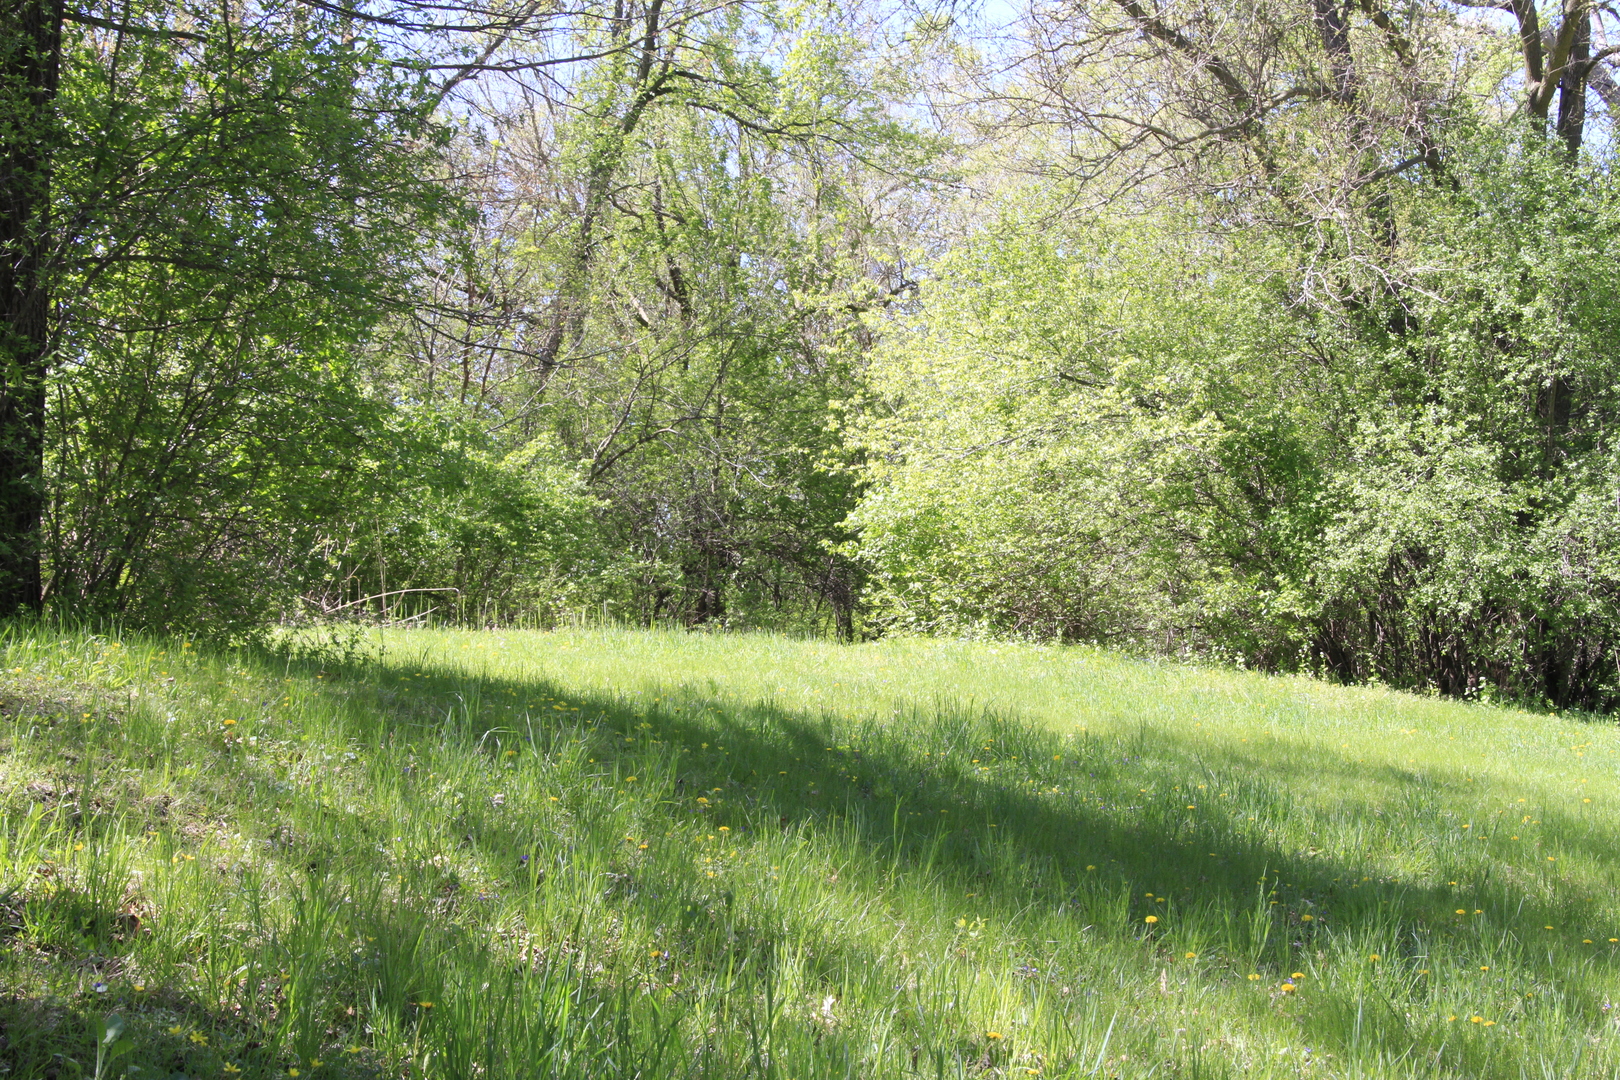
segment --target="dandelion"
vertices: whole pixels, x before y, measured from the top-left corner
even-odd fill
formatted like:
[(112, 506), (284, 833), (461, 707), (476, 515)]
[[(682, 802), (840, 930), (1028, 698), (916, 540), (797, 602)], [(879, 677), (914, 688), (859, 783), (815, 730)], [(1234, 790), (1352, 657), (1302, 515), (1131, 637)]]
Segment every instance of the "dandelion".
[(1197, 958), (1197, 953), (1192, 951), (1188, 951), (1185, 955), (1185, 959), (1193, 959)]
[(1380, 956), (1377, 954), (1371, 954), (1368, 958), (1369, 962), (1377, 962), (1380, 960)]
[(1097, 866), (1093, 865), (1087, 865), (1085, 869), (1089, 872), (1095, 871)]
[(1588, 944), (1592, 944), (1594, 940), (1590, 939), (1583, 939), (1583, 943)]
[(223, 726), (227, 727), (231, 727), (237, 725), (237, 720), (233, 719), (227, 719), (223, 721)]
[(295, 1079), (301, 1075), (300, 1071), (297, 1067), (288, 1068), (287, 1075)]
[(730, 831), (729, 827), (725, 826), (720, 826), (718, 831), (723, 832)]
[(433, 1002), (423, 1001), (415, 1003), (420, 1007), (424, 1009), (430, 1009), (434, 1007)]
[(1487, 966), (1482, 965), (1479, 969), (1483, 972), (1487, 972), (1491, 969)]
[(1497, 1023), (1493, 1020), (1484, 1021), (1483, 1027), (1487, 1027), (1493, 1026)]
[(1144, 921), (1148, 924), (1154, 924), (1159, 921), (1157, 915), (1147, 915)]
[(1478, 1024), (1483, 1023), (1483, 1017), (1476, 1015), (1470, 1018), (1470, 1022)]
[(1314, 916), (1309, 914), (1305, 914), (1300, 916), (1301, 922), (1309, 922), (1314, 921)]
[(1293, 972), (1290, 977), (1291, 980), (1298, 980), (1304, 978), (1304, 973), (1298, 972)]
[(636, 782), (638, 778), (636, 776), (632, 775), (626, 777), (625, 780), (626, 783)]
[(705, 797), (699, 796), (696, 801), (700, 804), (708, 804), (709, 800)]
[(1262, 977), (1257, 973), (1253, 973), (1248, 976), (1249, 981), (1257, 981)]
[(1002, 1034), (996, 1031), (988, 1031), (985, 1037), (989, 1040), (999, 1040), (1003, 1038)]
[(1297, 988), (1293, 982), (1288, 981), (1281, 984), (1280, 991), (1285, 994), (1294, 993)]
[(80, 842), (75, 845), (74, 850), (75, 852), (82, 851), (85, 847), (84, 843)]
[(1466, 915), (1467, 913), (1465, 909), (1456, 909), (1456, 914), (1461, 915)]

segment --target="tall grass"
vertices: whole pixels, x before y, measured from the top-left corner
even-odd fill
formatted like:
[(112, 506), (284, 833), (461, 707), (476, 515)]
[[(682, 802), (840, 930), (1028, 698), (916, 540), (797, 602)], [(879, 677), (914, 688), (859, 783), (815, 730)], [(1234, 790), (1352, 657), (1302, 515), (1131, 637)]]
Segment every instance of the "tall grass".
[(1141, 664), (1086, 650), (899, 640), (851, 647), (766, 637), (594, 631), (548, 633), (385, 632), (353, 650), (201, 653), (185, 643), (10, 628), (0, 651), (0, 896), (5, 915), (0, 1060), (16, 1080), (91, 1071), (97, 1020), (118, 1012), (134, 1048), (115, 1068), (139, 1076), (666, 1077), (1606, 1077), (1618, 1075), (1617, 732), (1603, 724), (1240, 673)]

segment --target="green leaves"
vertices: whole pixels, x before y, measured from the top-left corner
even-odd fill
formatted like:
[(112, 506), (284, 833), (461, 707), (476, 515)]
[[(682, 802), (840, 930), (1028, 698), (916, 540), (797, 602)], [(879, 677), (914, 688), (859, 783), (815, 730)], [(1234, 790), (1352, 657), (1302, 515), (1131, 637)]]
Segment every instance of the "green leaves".
[(1606, 255), (1620, 226), (1613, 180), (1545, 146), (1457, 129), (1449, 154), (1452, 183), (1400, 187), (1386, 209), (1402, 226), (1381, 249), (1344, 255), (1260, 227), (1234, 235), (1210, 219), (1223, 208), (1116, 208), (1053, 229), (1038, 197), (1009, 200), (1002, 219), (945, 259), (919, 313), (879, 352), (870, 371), (876, 406), (855, 424), (871, 489), (855, 513), (882, 620), (923, 630), (992, 631), (1222, 656), (1267, 669), (1303, 669), (1467, 696), (1494, 694), (1605, 709), (1620, 701), (1620, 680), (1596, 658), (1620, 644), (1620, 582), (1605, 551), (1620, 524), (1613, 417), (1620, 414), (1620, 317), (1611, 303), (1620, 275)]
[(109, 1075), (118, 1060), (129, 1054), (134, 1048), (134, 1042), (124, 1035), (125, 1024), (122, 1018), (116, 1014), (109, 1014), (104, 1017), (98, 1017), (93, 1020), (92, 1029), (96, 1045), (96, 1058), (94, 1080), (102, 1080)]

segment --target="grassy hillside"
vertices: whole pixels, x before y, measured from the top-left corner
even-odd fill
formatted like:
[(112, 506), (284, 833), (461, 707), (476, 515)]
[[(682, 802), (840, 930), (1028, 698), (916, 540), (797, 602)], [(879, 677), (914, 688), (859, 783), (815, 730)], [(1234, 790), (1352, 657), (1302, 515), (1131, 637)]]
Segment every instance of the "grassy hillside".
[(1153, 666), (1086, 650), (907, 641), (848, 647), (771, 638), (624, 632), (382, 634), (347, 655), (200, 654), (190, 644), (12, 630), (0, 647), (0, 935), (0, 1060), (9, 1078), (94, 1076), (96, 1022), (121, 1016), (126, 1050), (102, 1074), (138, 1077), (773, 1077), (1609, 1077), (1620, 1073), (1619, 737), (1613, 726), (1239, 673)]

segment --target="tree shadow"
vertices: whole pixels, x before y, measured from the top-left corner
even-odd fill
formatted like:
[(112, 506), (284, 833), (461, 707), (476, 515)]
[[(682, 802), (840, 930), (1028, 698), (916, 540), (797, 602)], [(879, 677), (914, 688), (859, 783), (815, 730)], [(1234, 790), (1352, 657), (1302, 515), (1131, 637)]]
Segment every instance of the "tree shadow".
[[(1058, 912), (1141, 946), (1148, 966), (1175, 962), (1174, 934), (1145, 921), (1190, 904), (1206, 909), (1231, 929), (1220, 960), (1239, 978), (1251, 968), (1271, 984), (1319, 959), (1333, 942), (1376, 938), (1391, 943), (1382, 963), (1416, 969), (1458, 927), (1448, 915), (1465, 892), (1497, 928), (1565, 921), (1570, 907), (1551, 890), (1505, 874), (1427, 885), (1383, 874), (1375, 863), (1311, 849), (1292, 849), (1237, 805), (1278, 815), (1304, 813), (1293, 794), (1305, 786), (1345, 780), (1382, 789), (1396, 804), (1417, 777), (1412, 771), (1323, 756), (1307, 765), (1256, 763), (1261, 754), (1146, 727), (1116, 735), (1069, 740), (990, 710), (969, 711), (941, 702), (917, 703), (909, 720), (921, 737), (895, 738), (889, 725), (730, 699), (695, 680), (667, 684), (658, 701), (584, 692), (548, 680), (518, 681), (426, 669), (403, 680), (380, 664), (329, 665), (330, 693), (372, 695), (405, 726), (389, 734), (416, 739), (435, 715), (454, 718), (476, 744), (495, 732), (528, 742), (585, 730), (601, 778), (647, 759), (641, 725), (648, 724), (675, 761), (670, 813), (743, 834), (773, 829), (808, 834), (835, 828), (899, 881), (954, 891), (1011, 921)], [(1428, 1030), (1376, 1002), (1356, 1024), (1363, 1046), (1344, 1045), (1345, 1018), (1303, 1010), (1293, 1012), (1304, 1039), (1346, 1053), (1432, 1053)], [(620, 886), (619, 903), (664, 906), (670, 899), (713, 905), (721, 889), (669, 880)], [(462, 822), (472, 846), (508, 852), (525, 837), (512, 815), (479, 813)], [(827, 940), (820, 968), (830, 981), (840, 965), (879, 962)], [(1388, 832), (1380, 804), (1344, 808), (1357, 832)], [(468, 701), (536, 699), (566, 700), (566, 708), (489, 711)], [(1600, 1021), (1602, 1002), (1571, 998), (1565, 1005), (1587, 1022)], [(1466, 776), (1426, 770), (1424, 781), (1464, 793)], [(1594, 834), (1580, 841), (1581, 854), (1606, 864), (1614, 857)], [(771, 928), (740, 928), (747, 948), (768, 947)], [(1541, 808), (1541, 817), (1567, 837), (1574, 819)], [(624, 881), (637, 882), (633, 859), (624, 859)], [(1469, 1066), (1488, 1076), (1494, 1065), (1480, 1057)], [(1550, 968), (1535, 978), (1558, 980)]]

